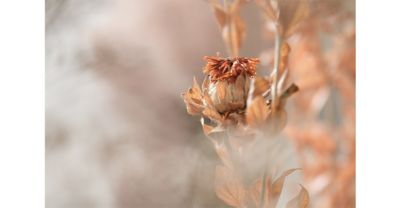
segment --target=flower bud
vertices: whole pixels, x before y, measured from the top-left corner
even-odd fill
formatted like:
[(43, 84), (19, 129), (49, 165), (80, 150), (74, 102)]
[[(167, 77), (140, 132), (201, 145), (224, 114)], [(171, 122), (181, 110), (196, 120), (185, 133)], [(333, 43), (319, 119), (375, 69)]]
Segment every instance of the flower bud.
[(208, 87), (208, 92), (216, 110), (220, 113), (232, 112), (245, 109), (250, 83), (250, 79), (256, 74), (256, 66), (259, 62), (259, 59), (238, 57), (234, 58), (205, 57), (207, 63), (203, 71), (208, 74), (210, 83)]
[(233, 81), (229, 81), (225, 80), (219, 81), (212, 83), (210, 83), (209, 87), (208, 92), (216, 110), (220, 113), (231, 112), (243, 109), (245, 108), (249, 89), (250, 82), (250, 78), (245, 74), (241, 74)]

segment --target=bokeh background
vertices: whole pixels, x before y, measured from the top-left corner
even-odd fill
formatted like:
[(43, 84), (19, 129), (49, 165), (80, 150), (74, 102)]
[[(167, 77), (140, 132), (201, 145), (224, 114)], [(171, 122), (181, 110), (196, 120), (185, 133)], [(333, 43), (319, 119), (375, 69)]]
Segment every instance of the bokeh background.
[[(205, 1), (154, 0), (150, 1), (128, 0), (46, 0), (46, 197), (46, 207), (225, 207), (214, 194), (213, 185), (215, 165), (219, 162), (211, 144), (202, 133), (198, 118), (188, 116), (181, 95), (191, 84), (193, 76), (202, 79), (203, 55), (227, 54), (211, 6)], [(310, 0), (310, 15), (289, 40), (292, 49), (289, 66), (292, 80), (302, 89), (288, 103), (288, 123), (282, 136), (287, 140), (284, 164), (301, 166), (303, 171), (294, 176), (292, 188), (301, 182), (311, 194), (311, 207), (354, 207), (355, 203), (355, 110), (355, 0)], [(268, 74), (272, 66), (273, 35), (267, 28), (264, 16), (260, 8), (251, 1), (242, 8), (241, 13), (246, 25), (246, 37), (240, 55), (261, 58), (260, 74)]]

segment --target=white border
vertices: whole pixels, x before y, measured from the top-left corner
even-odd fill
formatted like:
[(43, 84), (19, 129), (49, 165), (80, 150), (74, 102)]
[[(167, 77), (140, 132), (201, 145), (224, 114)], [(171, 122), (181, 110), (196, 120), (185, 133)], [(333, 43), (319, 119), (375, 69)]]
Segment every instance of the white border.
[(400, 101), (399, 97), (400, 81), (400, 32), (399, 28), (400, 10), (399, 5), (395, 5), (397, 1), (385, 0), (378, 1), (368, 0), (357, 1), (356, 8), (356, 37), (357, 54), (356, 59), (357, 76), (356, 105), (356, 139), (357, 143), (356, 164), (356, 181), (357, 207), (399, 207), (400, 171)]
[(44, 170), (44, 145), (44, 66), (44, 1), (20, 0), (1, 1), (0, 8), (0, 122), (0, 207), (8, 208), (15, 207), (31, 208), (36, 207), (44, 207), (44, 187), (45, 183)]

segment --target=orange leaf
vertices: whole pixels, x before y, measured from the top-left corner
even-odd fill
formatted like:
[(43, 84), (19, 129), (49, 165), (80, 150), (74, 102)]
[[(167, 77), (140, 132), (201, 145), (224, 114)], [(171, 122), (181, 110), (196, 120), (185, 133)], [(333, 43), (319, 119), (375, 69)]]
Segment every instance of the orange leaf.
[(202, 95), (201, 90), (195, 78), (193, 80), (193, 86), (188, 91), (183, 94), (183, 98), (187, 108), (187, 112), (192, 115), (196, 115), (203, 111), (204, 107), (202, 100)]
[(263, 78), (265, 77), (256, 76), (254, 80), (254, 83), (252, 87), (253, 87), (252, 94), (253, 97), (262, 96), (264, 96), (269, 91), (270, 87), (271, 84), (269, 79)]
[(264, 99), (262, 96), (259, 96), (254, 99), (254, 100), (246, 110), (246, 120), (248, 124), (252, 126), (257, 127), (264, 125), (265, 122), (270, 112)]
[(222, 117), (218, 112), (211, 108), (209, 108), (207, 107), (202, 113), (204, 116), (209, 118), (217, 122), (222, 122), (223, 118)]
[(297, 196), (288, 202), (286, 208), (307, 208), (309, 205), (309, 195), (306, 189), (301, 185), (301, 190)]
[(217, 196), (227, 204), (234, 207), (241, 207), (244, 202), (246, 191), (236, 175), (234, 173), (232, 170), (224, 166), (218, 165), (216, 168), (215, 185), (215, 189)]
[(270, 207), (275, 207), (281, 194), (286, 177), (298, 169), (290, 169), (288, 170), (281, 174), (282, 175), (278, 178), (272, 183), (270, 193), (269, 193), (271, 201), (270, 202)]

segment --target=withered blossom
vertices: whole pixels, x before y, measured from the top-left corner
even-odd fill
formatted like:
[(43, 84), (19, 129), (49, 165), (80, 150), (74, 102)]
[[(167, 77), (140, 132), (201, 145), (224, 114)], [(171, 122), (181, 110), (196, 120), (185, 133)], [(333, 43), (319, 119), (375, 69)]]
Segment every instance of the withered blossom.
[(235, 81), (235, 80), (239, 75), (244, 74), (248, 75), (250, 77), (254, 77), (256, 74), (256, 66), (260, 63), (259, 59), (255, 58), (249, 58), (241, 57), (229, 58), (213, 57), (205, 56), (204, 59), (208, 62), (204, 68), (203, 73), (210, 75), (210, 80), (213, 82), (225, 80), (231, 81)]
[[(244, 114), (246, 109), (246, 104), (249, 96), (250, 85), (256, 74), (256, 68), (259, 60), (255, 58), (236, 57), (232, 58), (211, 57), (205, 56), (206, 66), (202, 69), (206, 76), (204, 80), (201, 89), (195, 78), (192, 88), (182, 95), (187, 107), (188, 113), (192, 115), (200, 115), (203, 117), (203, 128), (206, 135), (218, 130), (223, 131), (225, 127), (231, 124), (245, 123), (245, 118)], [(208, 120), (212, 122), (205, 122), (204, 120)]]
[[(256, 58), (237, 57), (233, 58), (209, 57), (207, 56), (203, 58), (206, 62), (203, 72), (206, 76), (201, 87), (200, 87), (195, 78), (193, 85), (188, 91), (183, 94), (183, 99), (186, 104), (188, 113), (192, 115), (201, 115), (204, 133), (208, 136), (213, 133), (225, 131), (227, 127), (234, 125), (233, 131), (238, 134), (250, 136), (255, 130), (270, 131), (271, 127), (270, 123), (280, 123), (272, 127), (278, 131), (283, 128), (286, 118), (286, 114), (282, 105), (276, 115), (279, 117), (279, 122), (271, 122), (271, 96), (270, 98), (271, 84), (270, 77), (266, 77), (256, 76), (257, 65), (260, 61)], [(297, 86), (292, 85), (282, 93), (280, 98), (283, 102), (289, 96), (298, 90)]]
[(206, 56), (204, 59), (208, 62), (207, 63), (203, 70), (204, 74), (209, 75), (208, 95), (210, 96), (216, 110), (220, 113), (234, 112), (245, 108), (247, 98), (250, 84), (250, 79), (254, 77), (256, 73), (256, 67), (260, 60), (253, 58), (247, 58), (241, 57), (231, 58), (209, 57)]

